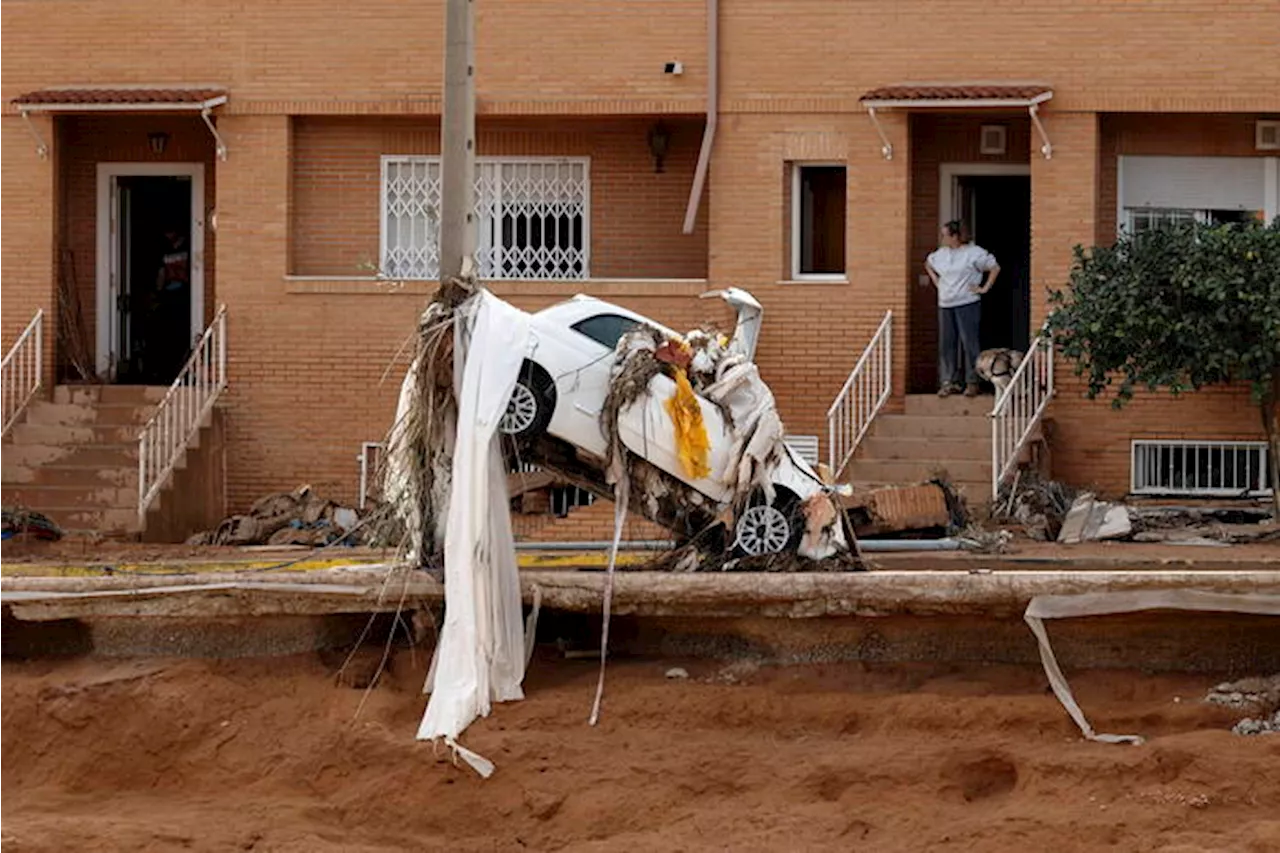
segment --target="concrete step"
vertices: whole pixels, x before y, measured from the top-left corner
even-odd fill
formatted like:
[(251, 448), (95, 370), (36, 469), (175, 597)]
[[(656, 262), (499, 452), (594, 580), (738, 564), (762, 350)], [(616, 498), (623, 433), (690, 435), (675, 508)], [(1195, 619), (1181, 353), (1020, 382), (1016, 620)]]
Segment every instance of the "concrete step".
[(856, 459), (851, 463), (847, 476), (854, 483), (884, 483), (903, 485), (928, 480), (940, 471), (945, 471), (951, 480), (958, 482), (990, 482), (991, 466), (989, 461), (981, 462), (970, 460), (953, 460), (945, 462), (925, 462), (902, 460)]
[(120, 467), (89, 466), (79, 465), (11, 465), (6, 459), (3, 470), (3, 485), (5, 489), (25, 485), (94, 488), (105, 486), (136, 489), (138, 476), (137, 464)]
[(965, 397), (961, 394), (954, 394), (945, 398), (939, 397), (935, 394), (913, 394), (905, 396), (905, 414), (910, 415), (924, 415), (956, 417), (986, 417), (990, 412), (994, 404), (994, 397), (988, 394), (972, 398)]
[(153, 405), (163, 399), (168, 390), (168, 386), (112, 385), (61, 385), (54, 388), (53, 403), (97, 404), (95, 403), (120, 404)]
[(86, 404), (56, 403), (34, 400), (27, 410), (25, 422), (32, 424), (79, 426), (132, 425), (142, 425), (148, 421), (155, 409), (154, 404), (112, 403)]
[(47, 465), (119, 468), (132, 466), (136, 468), (138, 461), (138, 446), (136, 442), (125, 442), (84, 446), (74, 446), (39, 444), (12, 445), (6, 447), (3, 456), (4, 471), (8, 471), (11, 466), (32, 467)]
[(13, 427), (14, 445), (84, 446), (88, 445), (121, 444), (137, 441), (142, 428), (140, 424), (77, 425), (28, 423), (19, 423)]
[(957, 439), (984, 438), (990, 442), (991, 428), (989, 417), (957, 417), (941, 415), (923, 415), (881, 414), (873, 422), (868, 438), (940, 438)]
[(989, 459), (991, 452), (991, 442), (989, 437), (941, 437), (897, 436), (893, 437), (872, 435), (864, 440), (858, 451), (858, 458), (864, 459), (929, 461), (952, 460), (980, 461)]
[(74, 510), (119, 509), (136, 508), (138, 497), (136, 488), (122, 488), (106, 483), (95, 487), (75, 486), (22, 485), (4, 484), (2, 488), (4, 507), (18, 506), (43, 512), (51, 510)]

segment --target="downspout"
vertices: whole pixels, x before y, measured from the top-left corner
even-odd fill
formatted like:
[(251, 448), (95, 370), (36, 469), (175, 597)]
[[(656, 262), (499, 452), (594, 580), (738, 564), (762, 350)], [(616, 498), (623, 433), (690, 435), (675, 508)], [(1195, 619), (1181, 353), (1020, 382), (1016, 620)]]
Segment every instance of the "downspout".
[(718, 119), (718, 0), (707, 0), (707, 102), (705, 128), (683, 226), (683, 233), (687, 235), (693, 232), (706, 180)]

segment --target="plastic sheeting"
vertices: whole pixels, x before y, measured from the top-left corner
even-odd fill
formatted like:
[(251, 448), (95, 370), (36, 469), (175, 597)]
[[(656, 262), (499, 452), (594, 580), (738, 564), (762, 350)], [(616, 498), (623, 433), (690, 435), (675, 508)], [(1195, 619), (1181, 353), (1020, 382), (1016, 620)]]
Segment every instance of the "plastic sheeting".
[(431, 696), (416, 737), (423, 740), (442, 739), (483, 776), (491, 775), (494, 764), (459, 745), (456, 738), (478, 717), (489, 715), (491, 703), (523, 699), (522, 682), (527, 660), (520, 588), (507, 501), (506, 477), (497, 431), (531, 340), (528, 315), (483, 291), (459, 308), (455, 330), (455, 359), (464, 358), (460, 380), (455, 369), (458, 416), (444, 545), (445, 565), (445, 619), (426, 687)]
[(1087, 739), (1099, 742), (1141, 744), (1142, 736), (1096, 733), (1077, 702), (1058, 664), (1043, 623), (1044, 619), (1117, 614), (1160, 609), (1167, 609), (1258, 614), (1280, 616), (1280, 596), (1255, 593), (1241, 594), (1215, 593), (1192, 590), (1153, 590), (1036, 596), (1029, 603), (1023, 617), (1037, 639), (1043, 667), (1056, 696)]

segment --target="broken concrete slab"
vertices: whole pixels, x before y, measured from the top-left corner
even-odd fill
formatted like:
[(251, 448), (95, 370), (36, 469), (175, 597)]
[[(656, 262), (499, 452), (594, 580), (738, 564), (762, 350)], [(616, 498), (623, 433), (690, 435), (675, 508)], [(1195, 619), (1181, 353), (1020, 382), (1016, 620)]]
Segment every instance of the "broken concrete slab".
[(1076, 544), (1082, 542), (1121, 539), (1131, 536), (1133, 529), (1127, 508), (1122, 505), (1100, 501), (1091, 493), (1083, 493), (1076, 498), (1067, 514), (1058, 537), (1058, 542), (1064, 544)]

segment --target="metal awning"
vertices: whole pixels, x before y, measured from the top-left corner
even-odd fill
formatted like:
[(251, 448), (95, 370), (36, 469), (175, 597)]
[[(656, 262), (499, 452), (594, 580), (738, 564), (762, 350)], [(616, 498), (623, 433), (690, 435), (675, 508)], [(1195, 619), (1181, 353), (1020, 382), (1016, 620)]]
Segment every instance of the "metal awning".
[(37, 142), (39, 156), (47, 157), (47, 146), (29, 119), (31, 113), (166, 112), (194, 112), (199, 114), (213, 136), (219, 158), (226, 161), (227, 149), (211, 119), (211, 110), (228, 102), (228, 94), (226, 88), (214, 86), (70, 86), (41, 89), (22, 94), (10, 102), (17, 108)]
[(892, 147), (877, 119), (877, 110), (894, 108), (914, 110), (927, 109), (1026, 109), (1042, 140), (1041, 152), (1047, 160), (1051, 157), (1052, 147), (1038, 115), (1038, 106), (1054, 97), (1052, 89), (1045, 84), (1000, 84), (975, 83), (971, 84), (902, 84), (878, 88), (865, 93), (859, 100), (866, 109), (882, 141), (882, 153), (886, 159), (892, 159)]

